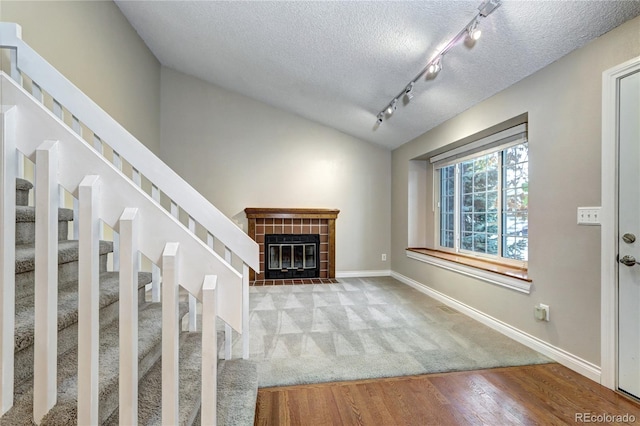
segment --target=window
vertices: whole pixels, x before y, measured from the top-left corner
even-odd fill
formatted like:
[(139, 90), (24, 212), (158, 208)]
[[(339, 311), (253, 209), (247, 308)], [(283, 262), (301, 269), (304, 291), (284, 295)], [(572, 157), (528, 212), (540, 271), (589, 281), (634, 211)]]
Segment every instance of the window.
[(432, 158), (439, 188), (437, 195), (438, 215), (437, 245), (443, 250), (464, 254), (498, 259), (521, 264), (528, 261), (528, 147), (526, 135), (526, 125), (523, 124)]

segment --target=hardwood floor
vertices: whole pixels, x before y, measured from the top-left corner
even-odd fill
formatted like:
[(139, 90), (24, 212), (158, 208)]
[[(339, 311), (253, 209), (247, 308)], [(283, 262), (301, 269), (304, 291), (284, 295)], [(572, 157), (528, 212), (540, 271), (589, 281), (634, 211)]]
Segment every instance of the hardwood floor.
[(589, 423), (602, 424), (638, 424), (640, 420), (640, 405), (558, 364), (549, 364), (395, 378), (258, 389), (255, 425), (495, 425), (555, 425)]

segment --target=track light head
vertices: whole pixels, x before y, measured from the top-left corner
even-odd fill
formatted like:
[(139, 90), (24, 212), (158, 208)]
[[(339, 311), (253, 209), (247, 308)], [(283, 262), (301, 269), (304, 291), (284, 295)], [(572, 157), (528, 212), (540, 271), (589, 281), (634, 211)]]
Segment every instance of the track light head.
[(442, 58), (443, 57), (439, 56), (430, 64), (428, 69), (428, 73), (432, 75), (436, 75), (442, 68)]
[(377, 122), (376, 120), (377, 125), (381, 125), (383, 121), (384, 113), (385, 112), (380, 112), (377, 116)]
[(414, 82), (410, 82), (408, 86), (406, 87), (405, 91), (405, 95), (409, 101), (410, 100), (413, 99), (414, 95), (413, 92)]
[(470, 40), (475, 41), (477, 41), (481, 36), (481, 31), (478, 27), (478, 19), (476, 19), (467, 29), (467, 34)]
[(398, 98), (394, 99), (393, 100), (386, 110), (387, 114), (387, 115), (391, 115), (396, 111), (397, 107), (397, 99)]

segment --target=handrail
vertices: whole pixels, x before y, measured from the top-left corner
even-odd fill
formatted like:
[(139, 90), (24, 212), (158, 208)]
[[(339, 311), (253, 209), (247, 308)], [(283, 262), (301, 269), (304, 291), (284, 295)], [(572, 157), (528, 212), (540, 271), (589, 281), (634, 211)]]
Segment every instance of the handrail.
[[(32, 159), (38, 146), (45, 139), (60, 141), (58, 181), (61, 186), (74, 194), (85, 175), (100, 175), (102, 179), (101, 191), (103, 199), (109, 199), (110, 203), (102, 203), (100, 219), (115, 230), (123, 209), (133, 205), (140, 209), (145, 219), (142, 225), (145, 237), (138, 242), (140, 252), (154, 263), (159, 264), (166, 241), (178, 241), (189, 255), (182, 258), (183, 270), (180, 285), (196, 297), (202, 299), (202, 280), (204, 275), (217, 275), (219, 282), (218, 290), (224, 303), (219, 306), (218, 316), (240, 333), (243, 329), (243, 276), (167, 211), (159, 206), (153, 199), (105, 158), (88, 145), (67, 126), (59, 121), (45, 106), (38, 102), (4, 72), (0, 71), (0, 83), (3, 87), (2, 100), (8, 104), (20, 106), (20, 121), (40, 124), (36, 126), (29, 126), (26, 134), (16, 141), (16, 148)], [(162, 228), (162, 233), (154, 232)]]
[(17, 67), (50, 94), (58, 103), (66, 108), (76, 117), (152, 182), (245, 263), (255, 271), (259, 271), (259, 251), (257, 243), (146, 147), (138, 140), (21, 39), (21, 28), (18, 24), (0, 22), (0, 47), (17, 49)]

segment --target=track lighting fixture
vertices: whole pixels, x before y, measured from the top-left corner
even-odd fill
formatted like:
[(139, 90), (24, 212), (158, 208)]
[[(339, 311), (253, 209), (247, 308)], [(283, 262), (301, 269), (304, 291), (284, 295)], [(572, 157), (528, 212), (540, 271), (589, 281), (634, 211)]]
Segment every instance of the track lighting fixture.
[(377, 125), (382, 124), (383, 119), (392, 115), (396, 109), (398, 100), (405, 96), (410, 100), (414, 98), (414, 84), (421, 78), (427, 74), (434, 77), (442, 68), (442, 59), (454, 45), (466, 37), (476, 42), (481, 37), (481, 32), (478, 27), (480, 20), (485, 18), (495, 11), (501, 4), (501, 0), (484, 0), (478, 8), (478, 11), (471, 21), (438, 52), (432, 60), (428, 62), (418, 75), (408, 83), (404, 90), (397, 95), (386, 108), (378, 113), (377, 118)]

